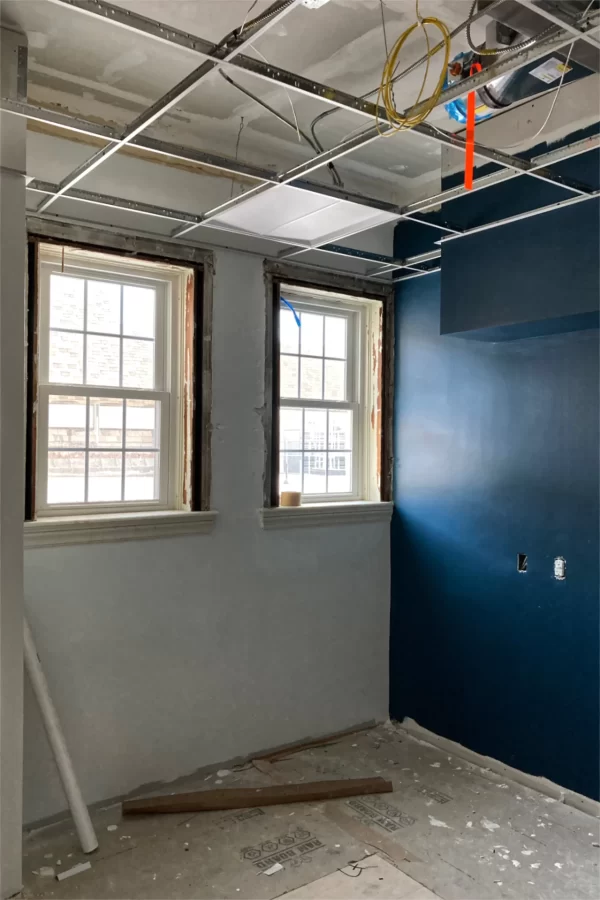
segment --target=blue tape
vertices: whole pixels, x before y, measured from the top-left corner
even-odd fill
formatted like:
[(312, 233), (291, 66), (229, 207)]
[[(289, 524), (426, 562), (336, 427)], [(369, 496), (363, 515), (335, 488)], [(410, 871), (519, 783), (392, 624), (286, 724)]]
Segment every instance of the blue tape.
[(297, 325), (301, 328), (301, 322), (300, 318), (293, 305), (289, 301), (284, 298), (280, 296), (281, 302), (290, 309), (294, 316)]

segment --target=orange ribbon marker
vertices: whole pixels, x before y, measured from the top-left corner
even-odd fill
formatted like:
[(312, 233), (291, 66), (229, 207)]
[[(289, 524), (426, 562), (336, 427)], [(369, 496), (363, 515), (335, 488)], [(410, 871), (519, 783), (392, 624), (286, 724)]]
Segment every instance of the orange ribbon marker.
[[(475, 91), (471, 91), (467, 97), (466, 147), (465, 156), (465, 168), (464, 185), (466, 190), (471, 190), (473, 185), (474, 153), (475, 113), (475, 104), (476, 96)], [(482, 70), (481, 64), (477, 62), (471, 65), (470, 72), (470, 76)]]

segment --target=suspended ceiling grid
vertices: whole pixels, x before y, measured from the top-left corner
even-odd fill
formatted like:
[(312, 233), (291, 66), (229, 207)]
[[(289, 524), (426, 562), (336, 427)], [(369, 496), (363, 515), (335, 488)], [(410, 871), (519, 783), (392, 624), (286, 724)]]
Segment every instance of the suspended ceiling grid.
[[(43, 0), (4, 0), (3, 20), (27, 32), (30, 45), (29, 76), (29, 100), (40, 105), (60, 104), (62, 110), (123, 126), (198, 65), (199, 56), (124, 30)], [(272, 63), (358, 95), (377, 86), (385, 55), (379, 0), (332, 0), (317, 11), (299, 7), (255, 43), (258, 50)], [(279, 170), (311, 157), (313, 151), (272, 115), (234, 89), (217, 73), (212, 74), (192, 93), (148, 131), (155, 136), (234, 155), (241, 117), (245, 120), (238, 150), (240, 158)], [(423, 154), (422, 141), (383, 140), (339, 164), (350, 178), (388, 182), (403, 190), (402, 180), (439, 172), (440, 150), (433, 142)], [(244, 0), (183, 0), (120, 2), (115, 4), (216, 41), (243, 20), (251, 2)], [(328, 108), (321, 101), (286, 92), (283, 88), (265, 83), (245, 73), (231, 72), (231, 76), (289, 118), (295, 116), (306, 131), (312, 119)], [(342, 110), (326, 118), (318, 132), (324, 145), (329, 147), (354, 130), (364, 128), (364, 118)], [(421, 11), (441, 16), (451, 28), (459, 24), (468, 12), (465, 0), (422, 0)], [(386, 0), (384, 8), (388, 33), (395, 38), (414, 18), (413, 4), (404, 0)], [(418, 72), (398, 84), (397, 103), (410, 105), (418, 93), (423, 74)], [(422, 35), (407, 44), (405, 60), (407, 66), (424, 53)], [(436, 114), (445, 127), (451, 124), (443, 110)], [(456, 52), (465, 47), (464, 39), (454, 42)], [(253, 13), (269, 4), (261, 1)], [(326, 171), (314, 175), (326, 181)]]
[[(26, 31), (30, 42), (29, 101), (120, 127), (126, 124), (200, 63), (197, 55), (112, 26), (46, 0), (4, 0), (3, 17), (8, 24)], [(332, 0), (318, 11), (297, 7), (255, 43), (259, 53), (272, 63), (359, 95), (375, 87), (385, 57), (380, 0)], [(314, 155), (312, 150), (274, 117), (214, 73), (147, 132), (162, 139), (219, 152), (249, 162), (281, 171)], [(144, 162), (135, 148), (128, 148), (85, 178), (84, 188), (139, 199), (139, 186), (151, 187), (153, 202), (197, 213), (246, 188), (242, 177), (207, 169), (198, 180), (198, 168), (170, 160), (157, 178), (154, 163)], [(420, 136), (405, 134), (375, 142), (336, 163), (347, 187), (381, 199), (403, 202), (435, 191), (439, 183), (440, 146)], [(242, 22), (249, 9), (250, 0), (183, 0), (163, 2), (156, 0), (121, 1), (120, 6), (215, 41)], [(89, 139), (60, 133), (60, 138), (38, 133), (49, 129), (31, 124), (29, 173), (39, 179), (58, 182), (91, 153)], [(287, 116), (295, 115), (305, 130), (314, 116), (330, 107), (316, 100), (255, 79), (248, 73), (230, 70), (234, 78)], [(327, 117), (318, 133), (325, 148), (369, 124), (364, 118), (345, 110)], [(466, 17), (469, 4), (463, 0), (421, 0), (421, 13), (439, 15), (452, 29)], [(405, 0), (384, 0), (387, 36), (390, 43), (414, 18), (413, 5)], [(399, 83), (396, 94), (399, 106), (409, 106), (419, 92), (422, 69)], [(81, 203), (62, 198), (51, 207), (56, 215), (82, 217)], [(403, 61), (407, 66), (424, 53), (422, 36), (407, 45)], [(144, 225), (150, 232), (170, 234), (173, 222), (145, 217)], [(216, 230), (203, 227), (195, 231), (192, 239), (220, 243)], [(93, 207), (93, 221), (115, 223), (114, 211)], [(441, 107), (429, 117), (449, 131), (453, 125)], [(140, 230), (140, 216), (120, 213), (119, 222)], [(474, 40), (483, 40), (486, 19), (473, 25)], [(312, 181), (329, 182), (326, 168), (311, 174)], [(453, 54), (467, 46), (463, 35), (453, 41)], [(252, 16), (270, 4), (262, 1), (252, 11)], [(195, 169), (195, 191), (190, 192), (190, 174)], [(39, 193), (31, 197), (32, 208), (40, 202)], [(433, 88), (435, 66), (427, 87)]]

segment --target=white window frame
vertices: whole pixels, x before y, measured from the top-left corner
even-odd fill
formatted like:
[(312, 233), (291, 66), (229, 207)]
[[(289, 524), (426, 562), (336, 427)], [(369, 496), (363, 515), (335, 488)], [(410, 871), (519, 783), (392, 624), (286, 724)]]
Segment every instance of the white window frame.
[[(183, 466), (183, 299), (188, 270), (164, 264), (120, 258), (105, 253), (64, 248), (57, 246), (41, 244), (39, 261), (39, 329), (36, 452), (36, 518), (139, 513), (181, 509), (182, 500)], [(48, 504), (47, 497), (49, 395), (108, 397), (127, 399), (145, 399), (161, 401), (158, 499), (145, 501), (119, 501)], [(49, 382), (50, 298), (50, 277), (53, 272), (61, 274), (155, 288), (156, 292), (155, 369), (155, 389), (143, 389)]]
[[(286, 408), (323, 409), (350, 409), (353, 413), (352, 476), (352, 491), (344, 493), (302, 493), (302, 505), (338, 504), (380, 499), (373, 487), (376, 480), (371, 471), (373, 465), (375, 444), (369, 439), (368, 402), (371, 388), (369, 374), (368, 355), (375, 318), (374, 313), (379, 304), (373, 301), (281, 283), (280, 293), (296, 310), (326, 315), (342, 314), (347, 318), (346, 401), (315, 400), (278, 397), (279, 410)], [(279, 446), (279, 459), (274, 461), (279, 471), (282, 448)], [(280, 363), (281, 351), (279, 347), (276, 365)], [(280, 300), (280, 310), (286, 309), (285, 305)]]

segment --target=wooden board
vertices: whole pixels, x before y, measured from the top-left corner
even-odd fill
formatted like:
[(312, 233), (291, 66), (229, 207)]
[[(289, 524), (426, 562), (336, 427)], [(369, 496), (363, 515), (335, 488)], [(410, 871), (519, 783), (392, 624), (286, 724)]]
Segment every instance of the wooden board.
[(307, 783), (276, 785), (260, 788), (235, 788), (201, 791), (129, 800), (122, 803), (123, 815), (193, 812), (235, 809), (300, 802), (309, 802), (322, 801), (353, 796), (392, 792), (393, 788), (392, 783), (380, 777), (328, 780)]
[(272, 762), (281, 761), (289, 758), (295, 754), (303, 752), (307, 750), (316, 749), (326, 745), (339, 742), (346, 738), (369, 731), (374, 727), (370, 724), (359, 728), (355, 728), (339, 732), (323, 737), (290, 745), (276, 750), (260, 754), (254, 758)]

